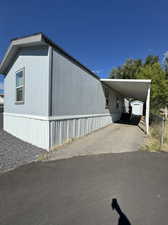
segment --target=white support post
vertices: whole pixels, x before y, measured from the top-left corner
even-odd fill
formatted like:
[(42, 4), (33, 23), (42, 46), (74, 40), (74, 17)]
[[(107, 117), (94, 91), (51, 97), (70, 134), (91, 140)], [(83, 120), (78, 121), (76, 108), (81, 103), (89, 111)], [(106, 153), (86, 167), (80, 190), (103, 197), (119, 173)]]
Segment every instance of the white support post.
[(146, 133), (149, 134), (149, 119), (150, 105), (150, 87), (149, 85), (147, 93), (146, 106)]

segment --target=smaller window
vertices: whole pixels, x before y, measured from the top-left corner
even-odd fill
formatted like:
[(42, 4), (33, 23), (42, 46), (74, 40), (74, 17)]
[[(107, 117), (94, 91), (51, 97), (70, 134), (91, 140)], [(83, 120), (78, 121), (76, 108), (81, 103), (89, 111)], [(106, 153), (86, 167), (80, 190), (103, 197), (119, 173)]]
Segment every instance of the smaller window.
[(118, 110), (119, 106), (119, 99), (120, 98), (116, 97), (116, 107)]
[(24, 103), (24, 69), (23, 69), (21, 71), (20, 69), (17, 73), (16, 71), (16, 103)]
[(109, 107), (110, 103), (110, 99), (108, 98), (110, 98), (109, 89), (106, 87), (104, 87), (104, 90), (106, 102), (106, 107)]

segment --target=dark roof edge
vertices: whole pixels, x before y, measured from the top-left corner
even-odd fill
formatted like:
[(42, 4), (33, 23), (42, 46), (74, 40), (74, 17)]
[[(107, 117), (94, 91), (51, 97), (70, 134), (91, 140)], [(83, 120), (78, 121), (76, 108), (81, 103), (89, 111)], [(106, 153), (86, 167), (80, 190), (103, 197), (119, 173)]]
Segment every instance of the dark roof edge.
[(97, 79), (100, 80), (101, 78), (96, 74), (89, 69), (85, 66), (82, 64), (72, 56), (67, 53), (66, 51), (56, 44), (54, 42), (41, 32), (38, 32), (30, 35), (26, 35), (21, 37), (17, 37), (10, 40), (12, 41), (10, 42), (20, 40), (25, 38), (34, 36), (39, 35), (41, 35), (41, 40), (45, 42), (45, 43), (49, 45), (59, 52), (61, 54), (77, 65), (81, 68), (86, 71), (91, 75)]
[(99, 80), (100, 80), (100, 77), (93, 72), (85, 66), (82, 64), (77, 60), (66, 52), (66, 51), (56, 44), (46, 36), (42, 33), (38, 33), (42, 35), (42, 39), (48, 44), (58, 51), (63, 55), (68, 58), (68, 59), (72, 61), (76, 64), (78, 65), (93, 76)]

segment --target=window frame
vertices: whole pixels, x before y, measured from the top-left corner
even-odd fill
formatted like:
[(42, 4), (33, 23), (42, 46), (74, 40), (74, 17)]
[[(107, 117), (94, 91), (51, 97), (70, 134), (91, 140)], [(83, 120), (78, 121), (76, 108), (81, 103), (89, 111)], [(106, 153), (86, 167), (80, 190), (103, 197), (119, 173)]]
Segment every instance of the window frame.
[(108, 109), (110, 106), (110, 92), (109, 87), (108, 87), (104, 85), (103, 87), (104, 91), (105, 101), (105, 109)]
[[(25, 67), (24, 67), (20, 69), (15, 72), (15, 104), (24, 104), (25, 100)], [(23, 76), (23, 84), (19, 86), (17, 86), (17, 73), (20, 73), (18, 72), (22, 72)], [(17, 89), (20, 89), (18, 88), (22, 88), (22, 90), (23, 96), (21, 101), (18, 101), (17, 98)]]
[(116, 109), (119, 109), (120, 107), (120, 100), (118, 96), (116, 96)]

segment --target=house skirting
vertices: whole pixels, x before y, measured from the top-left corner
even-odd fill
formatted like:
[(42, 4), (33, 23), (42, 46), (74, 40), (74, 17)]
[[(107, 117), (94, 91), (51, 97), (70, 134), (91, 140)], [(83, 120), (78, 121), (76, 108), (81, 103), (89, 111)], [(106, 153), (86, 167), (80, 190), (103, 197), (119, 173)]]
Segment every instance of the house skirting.
[(22, 140), (29, 143), (41, 148), (48, 150), (49, 150), (49, 121), (47, 120), (45, 120), (41, 117), (37, 117), (29, 115), (16, 114), (10, 113), (4, 113), (4, 130)]
[(48, 151), (55, 148), (56, 146), (61, 145), (65, 143), (74, 138), (77, 138), (88, 134), (98, 129), (106, 126), (120, 119), (121, 113), (103, 114), (81, 115), (66, 116), (48, 117), (44, 117), (29, 115), (8, 113), (4, 113), (4, 130), (20, 139), (36, 146), (44, 149)]

